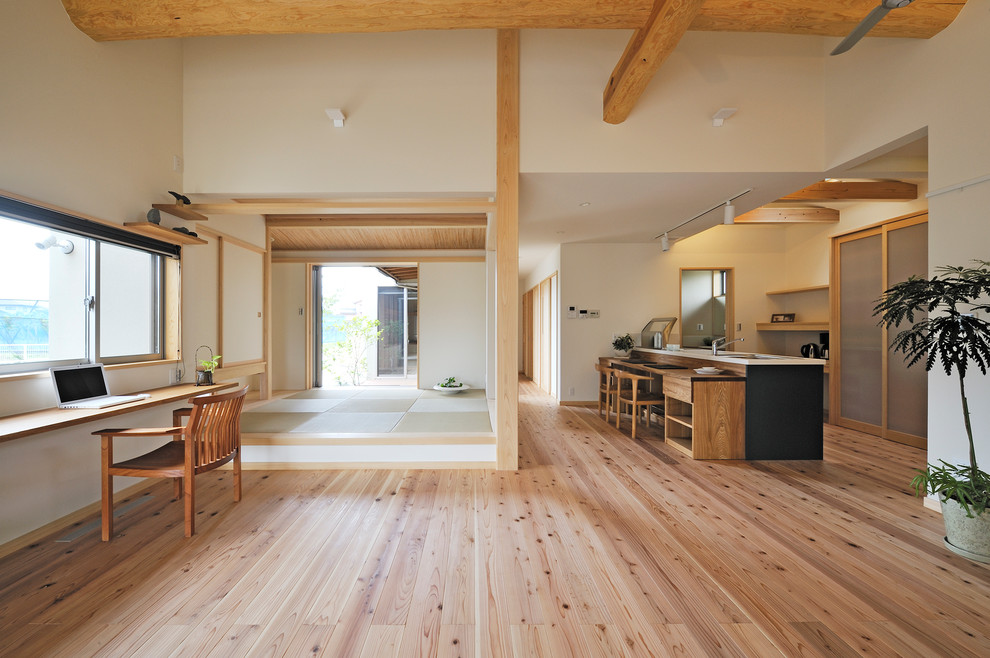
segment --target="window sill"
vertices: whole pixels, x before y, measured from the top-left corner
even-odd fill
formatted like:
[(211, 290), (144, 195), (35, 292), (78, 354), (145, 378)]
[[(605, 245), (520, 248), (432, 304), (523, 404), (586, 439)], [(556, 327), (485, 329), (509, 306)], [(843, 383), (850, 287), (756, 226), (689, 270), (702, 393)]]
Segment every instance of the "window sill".
[[(125, 369), (141, 367), (148, 367), (166, 365), (174, 365), (182, 362), (178, 359), (159, 359), (161, 360), (146, 361), (105, 365), (105, 369), (109, 371), (120, 369)], [(49, 370), (45, 368), (46, 369), (0, 375), (0, 383), (49, 377)]]

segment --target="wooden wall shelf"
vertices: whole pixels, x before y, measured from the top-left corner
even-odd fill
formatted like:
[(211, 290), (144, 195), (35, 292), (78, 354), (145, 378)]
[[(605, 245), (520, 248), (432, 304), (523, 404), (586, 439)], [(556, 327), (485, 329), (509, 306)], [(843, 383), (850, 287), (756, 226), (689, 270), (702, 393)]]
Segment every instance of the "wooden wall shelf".
[(125, 222), (124, 226), (134, 231), (148, 235), (156, 239), (173, 244), (186, 245), (203, 245), (208, 244), (206, 240), (166, 228), (159, 225), (148, 222)]
[(776, 331), (795, 332), (802, 331), (825, 332), (829, 331), (829, 322), (824, 321), (820, 322), (795, 322), (773, 323), (757, 323), (756, 326), (757, 331)]
[(797, 293), (802, 293), (816, 291), (827, 290), (831, 287), (827, 284), (811, 286), (797, 288), (768, 291), (765, 294), (769, 296), (774, 295), (781, 295)]
[(208, 221), (208, 217), (205, 215), (190, 209), (186, 205), (182, 204), (154, 203), (152, 207), (187, 221), (197, 221), (201, 222)]

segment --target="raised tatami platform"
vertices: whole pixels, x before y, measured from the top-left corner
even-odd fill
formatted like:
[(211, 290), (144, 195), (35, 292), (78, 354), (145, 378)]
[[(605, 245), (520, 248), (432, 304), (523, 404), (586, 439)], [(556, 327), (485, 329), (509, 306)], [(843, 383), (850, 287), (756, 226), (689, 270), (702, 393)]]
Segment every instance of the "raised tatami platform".
[(324, 388), (284, 394), (276, 400), (250, 405), (241, 416), (245, 463), (248, 468), (312, 468), (351, 464), (364, 466), (419, 463), (426, 465), (490, 465), (494, 460), (495, 435), (492, 430), (489, 403), (482, 389), (471, 389), (454, 395), (408, 387), (369, 386), (365, 387)]

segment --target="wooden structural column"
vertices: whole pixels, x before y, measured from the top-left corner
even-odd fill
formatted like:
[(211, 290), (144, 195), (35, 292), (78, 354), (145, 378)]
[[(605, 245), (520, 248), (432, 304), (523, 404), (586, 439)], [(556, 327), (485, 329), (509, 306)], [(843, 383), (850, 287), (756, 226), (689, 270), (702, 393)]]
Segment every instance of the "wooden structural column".
[(518, 468), (518, 318), (519, 313), (518, 284), (518, 206), (519, 184), (519, 30), (499, 30), (497, 34), (497, 124), (496, 255), (496, 369), (497, 469), (502, 470), (514, 470)]

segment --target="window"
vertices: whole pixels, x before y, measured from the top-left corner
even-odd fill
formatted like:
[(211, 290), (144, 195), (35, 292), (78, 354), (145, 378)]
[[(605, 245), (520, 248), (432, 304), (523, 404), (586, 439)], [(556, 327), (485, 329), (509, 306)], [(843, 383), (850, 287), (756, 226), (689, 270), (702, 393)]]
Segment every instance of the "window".
[(144, 245), (149, 239), (99, 223), (96, 230), (89, 230), (94, 223), (0, 197), (0, 373), (38, 370), (57, 365), (87, 362), (120, 363), (164, 358), (164, 285), (166, 256), (177, 254), (177, 247), (152, 240), (151, 249)]

